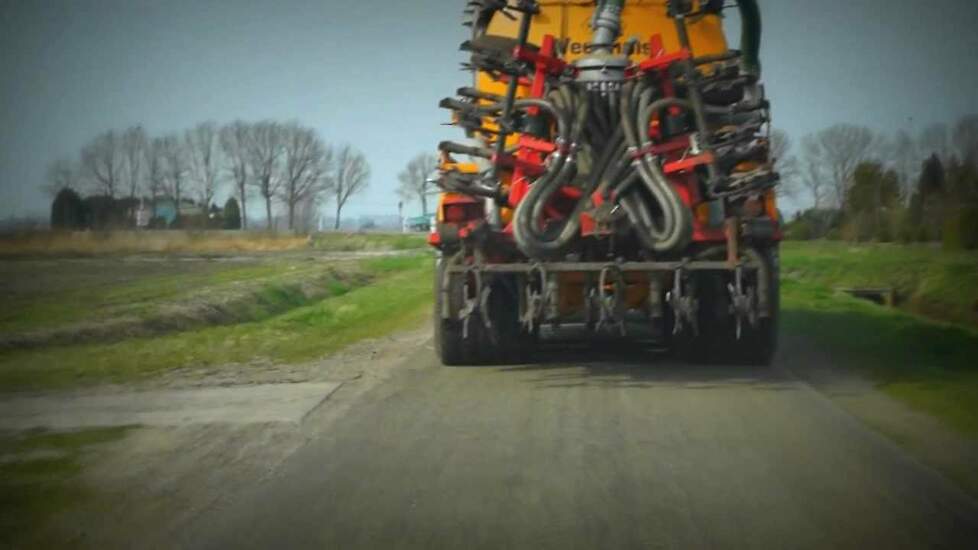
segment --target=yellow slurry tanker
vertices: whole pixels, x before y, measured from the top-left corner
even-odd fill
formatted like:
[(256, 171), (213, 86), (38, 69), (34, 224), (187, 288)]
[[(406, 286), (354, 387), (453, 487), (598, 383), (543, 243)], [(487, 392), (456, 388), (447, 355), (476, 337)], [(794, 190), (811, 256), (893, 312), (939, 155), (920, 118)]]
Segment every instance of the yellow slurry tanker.
[(694, 360), (767, 363), (776, 348), (778, 308), (778, 246), (781, 236), (774, 189), (778, 182), (769, 148), (770, 109), (760, 82), (760, 15), (756, 0), (735, 2), (742, 39), (738, 49), (729, 48), (724, 31), (724, 10), (735, 7), (716, 0), (479, 0), (468, 2), (467, 21), (473, 35), (463, 45), (474, 80), (441, 103), (468, 139), (439, 144), (441, 162), (437, 182), (442, 191), (429, 244), (440, 250), (436, 280), (436, 346), (445, 365), (525, 362), (537, 344), (541, 326), (580, 325), (625, 336), (643, 323), (681, 356)]

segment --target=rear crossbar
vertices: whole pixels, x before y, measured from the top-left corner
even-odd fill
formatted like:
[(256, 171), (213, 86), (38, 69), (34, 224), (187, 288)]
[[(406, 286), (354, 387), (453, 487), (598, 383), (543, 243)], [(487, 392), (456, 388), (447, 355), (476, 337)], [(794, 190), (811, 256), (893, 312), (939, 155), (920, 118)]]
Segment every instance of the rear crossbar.
[(674, 262), (611, 262), (607, 263), (593, 262), (551, 262), (529, 263), (492, 263), (471, 265), (459, 264), (448, 266), (447, 271), (454, 273), (466, 273), (475, 267), (484, 273), (530, 273), (540, 269), (548, 273), (587, 272), (599, 273), (611, 267), (625, 273), (634, 272), (673, 272), (678, 270), (691, 271), (735, 271), (738, 267), (748, 270), (757, 270), (756, 266), (749, 262), (743, 262), (734, 264), (724, 261), (676, 261)]

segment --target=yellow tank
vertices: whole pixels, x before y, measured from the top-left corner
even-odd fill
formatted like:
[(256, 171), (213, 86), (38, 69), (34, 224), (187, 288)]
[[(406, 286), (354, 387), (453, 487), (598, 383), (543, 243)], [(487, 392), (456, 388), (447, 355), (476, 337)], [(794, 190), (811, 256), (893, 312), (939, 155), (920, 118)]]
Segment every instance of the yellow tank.
[[(592, 36), (590, 22), (594, 9), (594, 0), (540, 0), (541, 13), (534, 17), (529, 36), (529, 43), (540, 45), (546, 35), (554, 36), (565, 53), (565, 60), (573, 61), (585, 55), (587, 46)], [(677, 51), (680, 46), (674, 21), (667, 14), (667, 0), (627, 0), (622, 16), (622, 40), (618, 43), (619, 51), (624, 42), (635, 36), (641, 45), (633, 55), (633, 60), (639, 60), (650, 56), (650, 40), (653, 35), (660, 35), (666, 53)], [(694, 56), (700, 56), (727, 52), (727, 42), (723, 31), (722, 20), (718, 15), (706, 15), (687, 21)], [(511, 37), (517, 37), (519, 21), (497, 14), (486, 29), (486, 34)], [(479, 73), (476, 84), (481, 90), (501, 95), (505, 93), (505, 84), (494, 81), (483, 73)], [(526, 94), (526, 88), (519, 90), (521, 96)]]

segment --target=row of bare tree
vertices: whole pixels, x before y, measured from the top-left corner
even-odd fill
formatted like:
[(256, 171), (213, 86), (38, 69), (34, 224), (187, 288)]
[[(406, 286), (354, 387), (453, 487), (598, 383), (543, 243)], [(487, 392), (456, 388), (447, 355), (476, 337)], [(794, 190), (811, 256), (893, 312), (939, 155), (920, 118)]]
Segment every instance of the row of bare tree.
[(955, 125), (936, 124), (923, 129), (916, 137), (903, 130), (892, 136), (882, 135), (864, 127), (847, 124), (838, 124), (806, 136), (801, 140), (800, 152), (792, 154), (790, 137), (782, 131), (775, 131), (772, 137), (772, 153), (778, 160), (778, 167), (783, 179), (782, 193), (811, 208), (845, 211), (857, 167), (868, 162), (878, 163), (897, 174), (904, 201), (909, 201), (925, 160), (933, 155), (946, 164), (952, 160), (969, 165), (978, 165), (978, 114), (961, 118)]
[(364, 155), (348, 144), (336, 147), (324, 142), (314, 129), (292, 122), (261, 121), (253, 122), (236, 121), (223, 126), (205, 121), (180, 134), (152, 137), (139, 125), (121, 132), (111, 130), (98, 135), (83, 147), (77, 160), (59, 159), (49, 167), (47, 190), (54, 194), (67, 187), (113, 198), (170, 197), (178, 204), (190, 197), (206, 208), (224, 184), (231, 184), (233, 196), (241, 203), (242, 227), (248, 228), (247, 205), (250, 196), (263, 200), (268, 229), (274, 226), (273, 210), (279, 205), (285, 210), (290, 231), (306, 224), (319, 208), (330, 200), (334, 201), (337, 229), (343, 208), (352, 197), (366, 189), (371, 170)]

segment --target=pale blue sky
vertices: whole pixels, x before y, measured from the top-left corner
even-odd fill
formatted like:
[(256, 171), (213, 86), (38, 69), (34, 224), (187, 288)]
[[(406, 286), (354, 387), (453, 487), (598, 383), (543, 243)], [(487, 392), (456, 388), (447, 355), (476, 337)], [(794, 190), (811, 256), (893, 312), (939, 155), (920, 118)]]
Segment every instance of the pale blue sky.
[[(466, 35), (459, 23), (464, 0), (293, 0), (73, 0), (0, 0), (0, 217), (47, 212), (46, 198), (38, 190), (48, 163), (59, 157), (75, 157), (81, 145), (99, 131), (142, 123), (153, 133), (175, 132), (203, 120), (296, 119), (319, 130), (331, 142), (348, 141), (365, 152), (374, 170), (370, 189), (350, 206), (350, 215), (396, 213), (396, 174), (412, 156), (460, 133), (438, 125), (447, 115), (435, 106), (469, 78), (457, 68), (463, 57), (456, 48)], [(964, 114), (978, 111), (978, 3), (954, 0), (761, 0), (766, 31), (762, 58), (777, 125), (796, 137), (838, 122), (858, 123), (889, 133), (900, 128), (917, 129), (934, 122), (950, 122)]]

